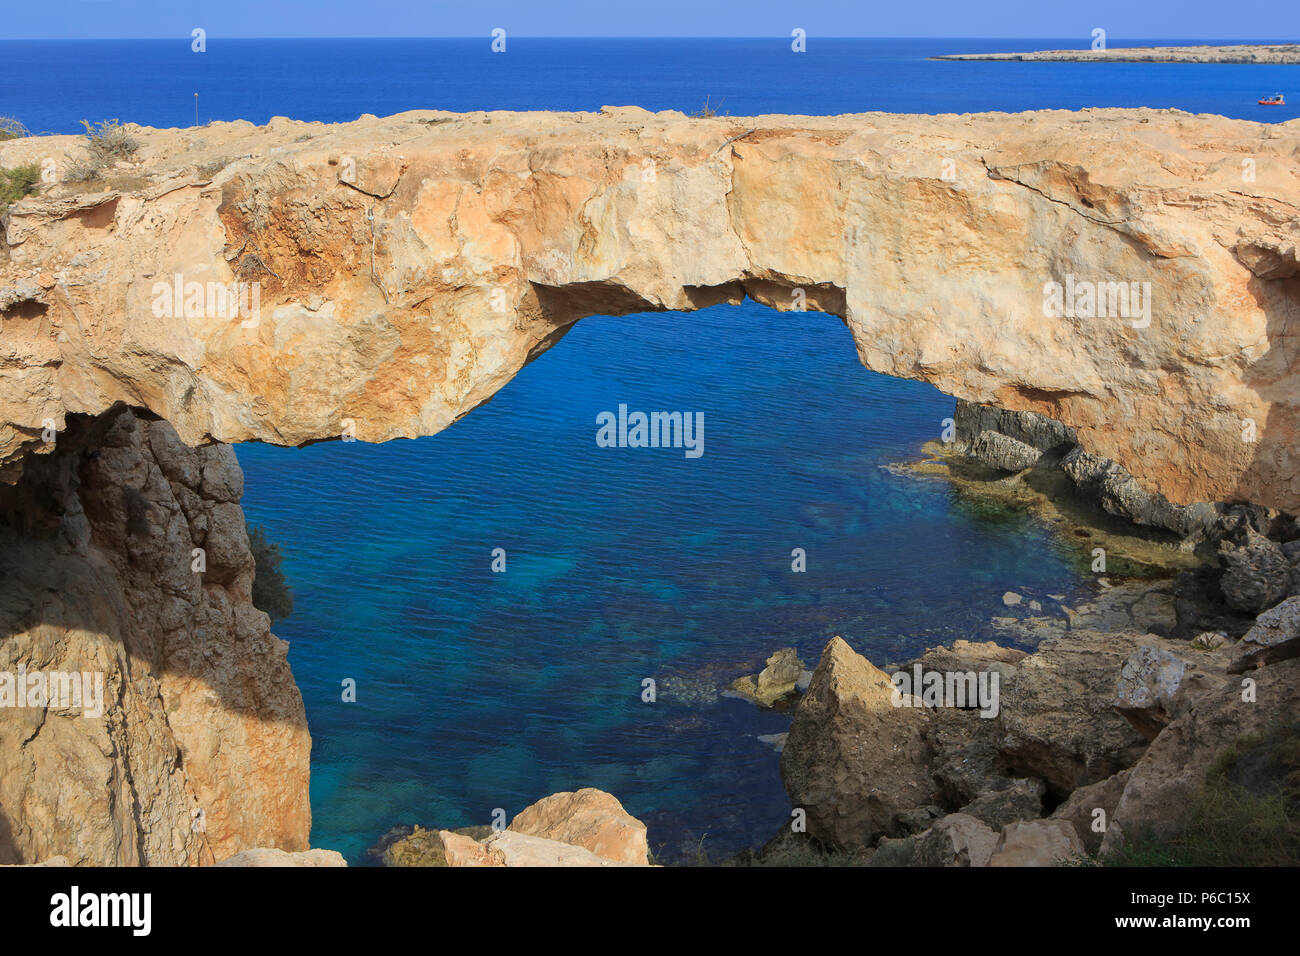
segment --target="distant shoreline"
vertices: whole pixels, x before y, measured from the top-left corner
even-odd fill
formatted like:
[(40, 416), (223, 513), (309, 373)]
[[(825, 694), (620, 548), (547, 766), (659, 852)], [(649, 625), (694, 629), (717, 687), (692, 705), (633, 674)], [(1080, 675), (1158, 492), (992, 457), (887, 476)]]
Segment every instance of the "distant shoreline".
[(1054, 50), (1001, 53), (936, 55), (928, 58), (934, 60), (1024, 61), (1059, 62), (1154, 62), (1187, 63), (1284, 64), (1300, 64), (1300, 44), (1235, 44), (1231, 45), (1213, 45), (1134, 47), (1093, 50)]

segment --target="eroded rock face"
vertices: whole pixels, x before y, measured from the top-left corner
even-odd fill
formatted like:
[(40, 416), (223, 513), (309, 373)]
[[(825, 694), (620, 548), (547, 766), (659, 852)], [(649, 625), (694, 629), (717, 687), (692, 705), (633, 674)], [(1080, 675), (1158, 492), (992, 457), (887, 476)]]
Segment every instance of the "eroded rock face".
[(1228, 667), (1229, 672), (1238, 673), (1267, 664), (1300, 656), (1300, 595), (1286, 599), (1258, 616), (1257, 621), (1235, 646)]
[(1235, 743), (1252, 735), (1267, 734), (1293, 720), (1300, 705), (1300, 660), (1287, 660), (1253, 671), (1246, 680), (1227, 682), (1213, 693), (1200, 698), (1191, 710), (1165, 727), (1131, 770), (1100, 847), (1104, 854), (1120, 847), (1129, 834), (1158, 837), (1179, 831), (1190, 822), (1198, 794), (1216, 758)]
[(1256, 614), (1274, 606), (1289, 594), (1291, 579), (1291, 564), (1279, 545), (1247, 526), (1239, 543), (1227, 540), (1220, 543), (1219, 554), (1224, 569), (1221, 579), (1221, 586), (1227, 603), (1236, 610)]
[(1052, 818), (1070, 821), (1088, 853), (1095, 853), (1099, 850), (1105, 833), (1131, 773), (1131, 769), (1126, 769), (1104, 780), (1079, 788), (1051, 814)]
[[(306, 850), (310, 827), (308, 785), (310, 740), (301, 699), (286, 662), (287, 645), (270, 633), (268, 618), (250, 604), (253, 561), (239, 504), (242, 474), (229, 447), (186, 448), (166, 422), (145, 421), (124, 409), (96, 420), (73, 420), (49, 453), (34, 459), (17, 485), (0, 486), (0, 672), (86, 673), (102, 683), (102, 712), (96, 717), (86, 707), (0, 707), (0, 862), (33, 862), (59, 853), (76, 865), (209, 864), (254, 847)], [(195, 573), (195, 548), (205, 555), (206, 571)]]
[[(806, 306), (843, 315), (868, 368), (920, 380), (972, 401), (1045, 414), (1072, 428), (1086, 451), (1121, 464), (1144, 487), (1175, 503), (1244, 499), (1294, 511), (1300, 504), (1295, 453), (1297, 413), (1295, 249), (1300, 210), (1295, 161), (1300, 129), (1164, 111), (1104, 110), (1007, 115), (688, 118), (622, 107), (597, 114), (413, 113), (340, 125), (219, 123), (202, 129), (141, 131), (136, 164), (96, 192), (60, 184), (10, 207), (0, 262), (0, 357), (8, 370), (0, 390), (0, 458), (11, 481), (22, 452), (40, 449), (42, 425), (127, 402), (172, 422), (185, 444), (258, 440), (291, 445), (353, 432), (363, 442), (435, 433), (482, 402), (583, 315), (693, 308), (750, 297), (783, 309)], [(60, 170), (82, 149), (75, 136), (0, 142), (0, 166), (52, 160)], [(216, 314), (186, 283), (259, 282), (259, 316)], [(1047, 315), (1050, 282), (1108, 289), (1104, 318)], [(1151, 316), (1119, 302), (1120, 285), (1138, 288)], [(167, 302), (179, 275), (183, 302)]]

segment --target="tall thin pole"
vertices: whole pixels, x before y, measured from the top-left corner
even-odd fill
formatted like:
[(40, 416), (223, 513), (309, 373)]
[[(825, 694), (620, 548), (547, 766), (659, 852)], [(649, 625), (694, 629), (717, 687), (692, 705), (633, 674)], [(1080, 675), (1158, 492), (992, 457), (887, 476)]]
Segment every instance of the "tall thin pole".
[(196, 128), (199, 124), (198, 101), (199, 94), (194, 92), (195, 118), (195, 124)]

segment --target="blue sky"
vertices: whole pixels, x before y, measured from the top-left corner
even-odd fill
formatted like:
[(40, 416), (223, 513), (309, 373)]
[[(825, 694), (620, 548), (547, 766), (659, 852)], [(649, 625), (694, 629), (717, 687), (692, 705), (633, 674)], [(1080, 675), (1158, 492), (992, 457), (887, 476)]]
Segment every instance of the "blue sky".
[(1066, 3), (1056, 0), (806, 0), (524, 0), (7, 0), (0, 20), (0, 38), (187, 37), (195, 25), (206, 29), (210, 37), (305, 36), (487, 36), (493, 27), (503, 27), (513, 36), (788, 36), (793, 27), (805, 28), (809, 37), (896, 36), (983, 37), (1080, 37), (1082, 46), (1094, 27), (1104, 27), (1112, 40), (1129, 37), (1293, 40), (1300, 36), (1300, 3), (1290, 0), (1091, 0), (1087, 3)]

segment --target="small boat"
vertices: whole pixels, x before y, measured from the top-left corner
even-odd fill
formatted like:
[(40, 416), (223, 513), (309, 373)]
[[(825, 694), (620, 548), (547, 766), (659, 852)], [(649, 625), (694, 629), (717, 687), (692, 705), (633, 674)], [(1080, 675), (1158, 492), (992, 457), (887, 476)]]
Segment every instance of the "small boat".
[(1285, 105), (1285, 101), (1282, 93), (1276, 93), (1271, 96), (1262, 98), (1258, 100), (1258, 105)]

